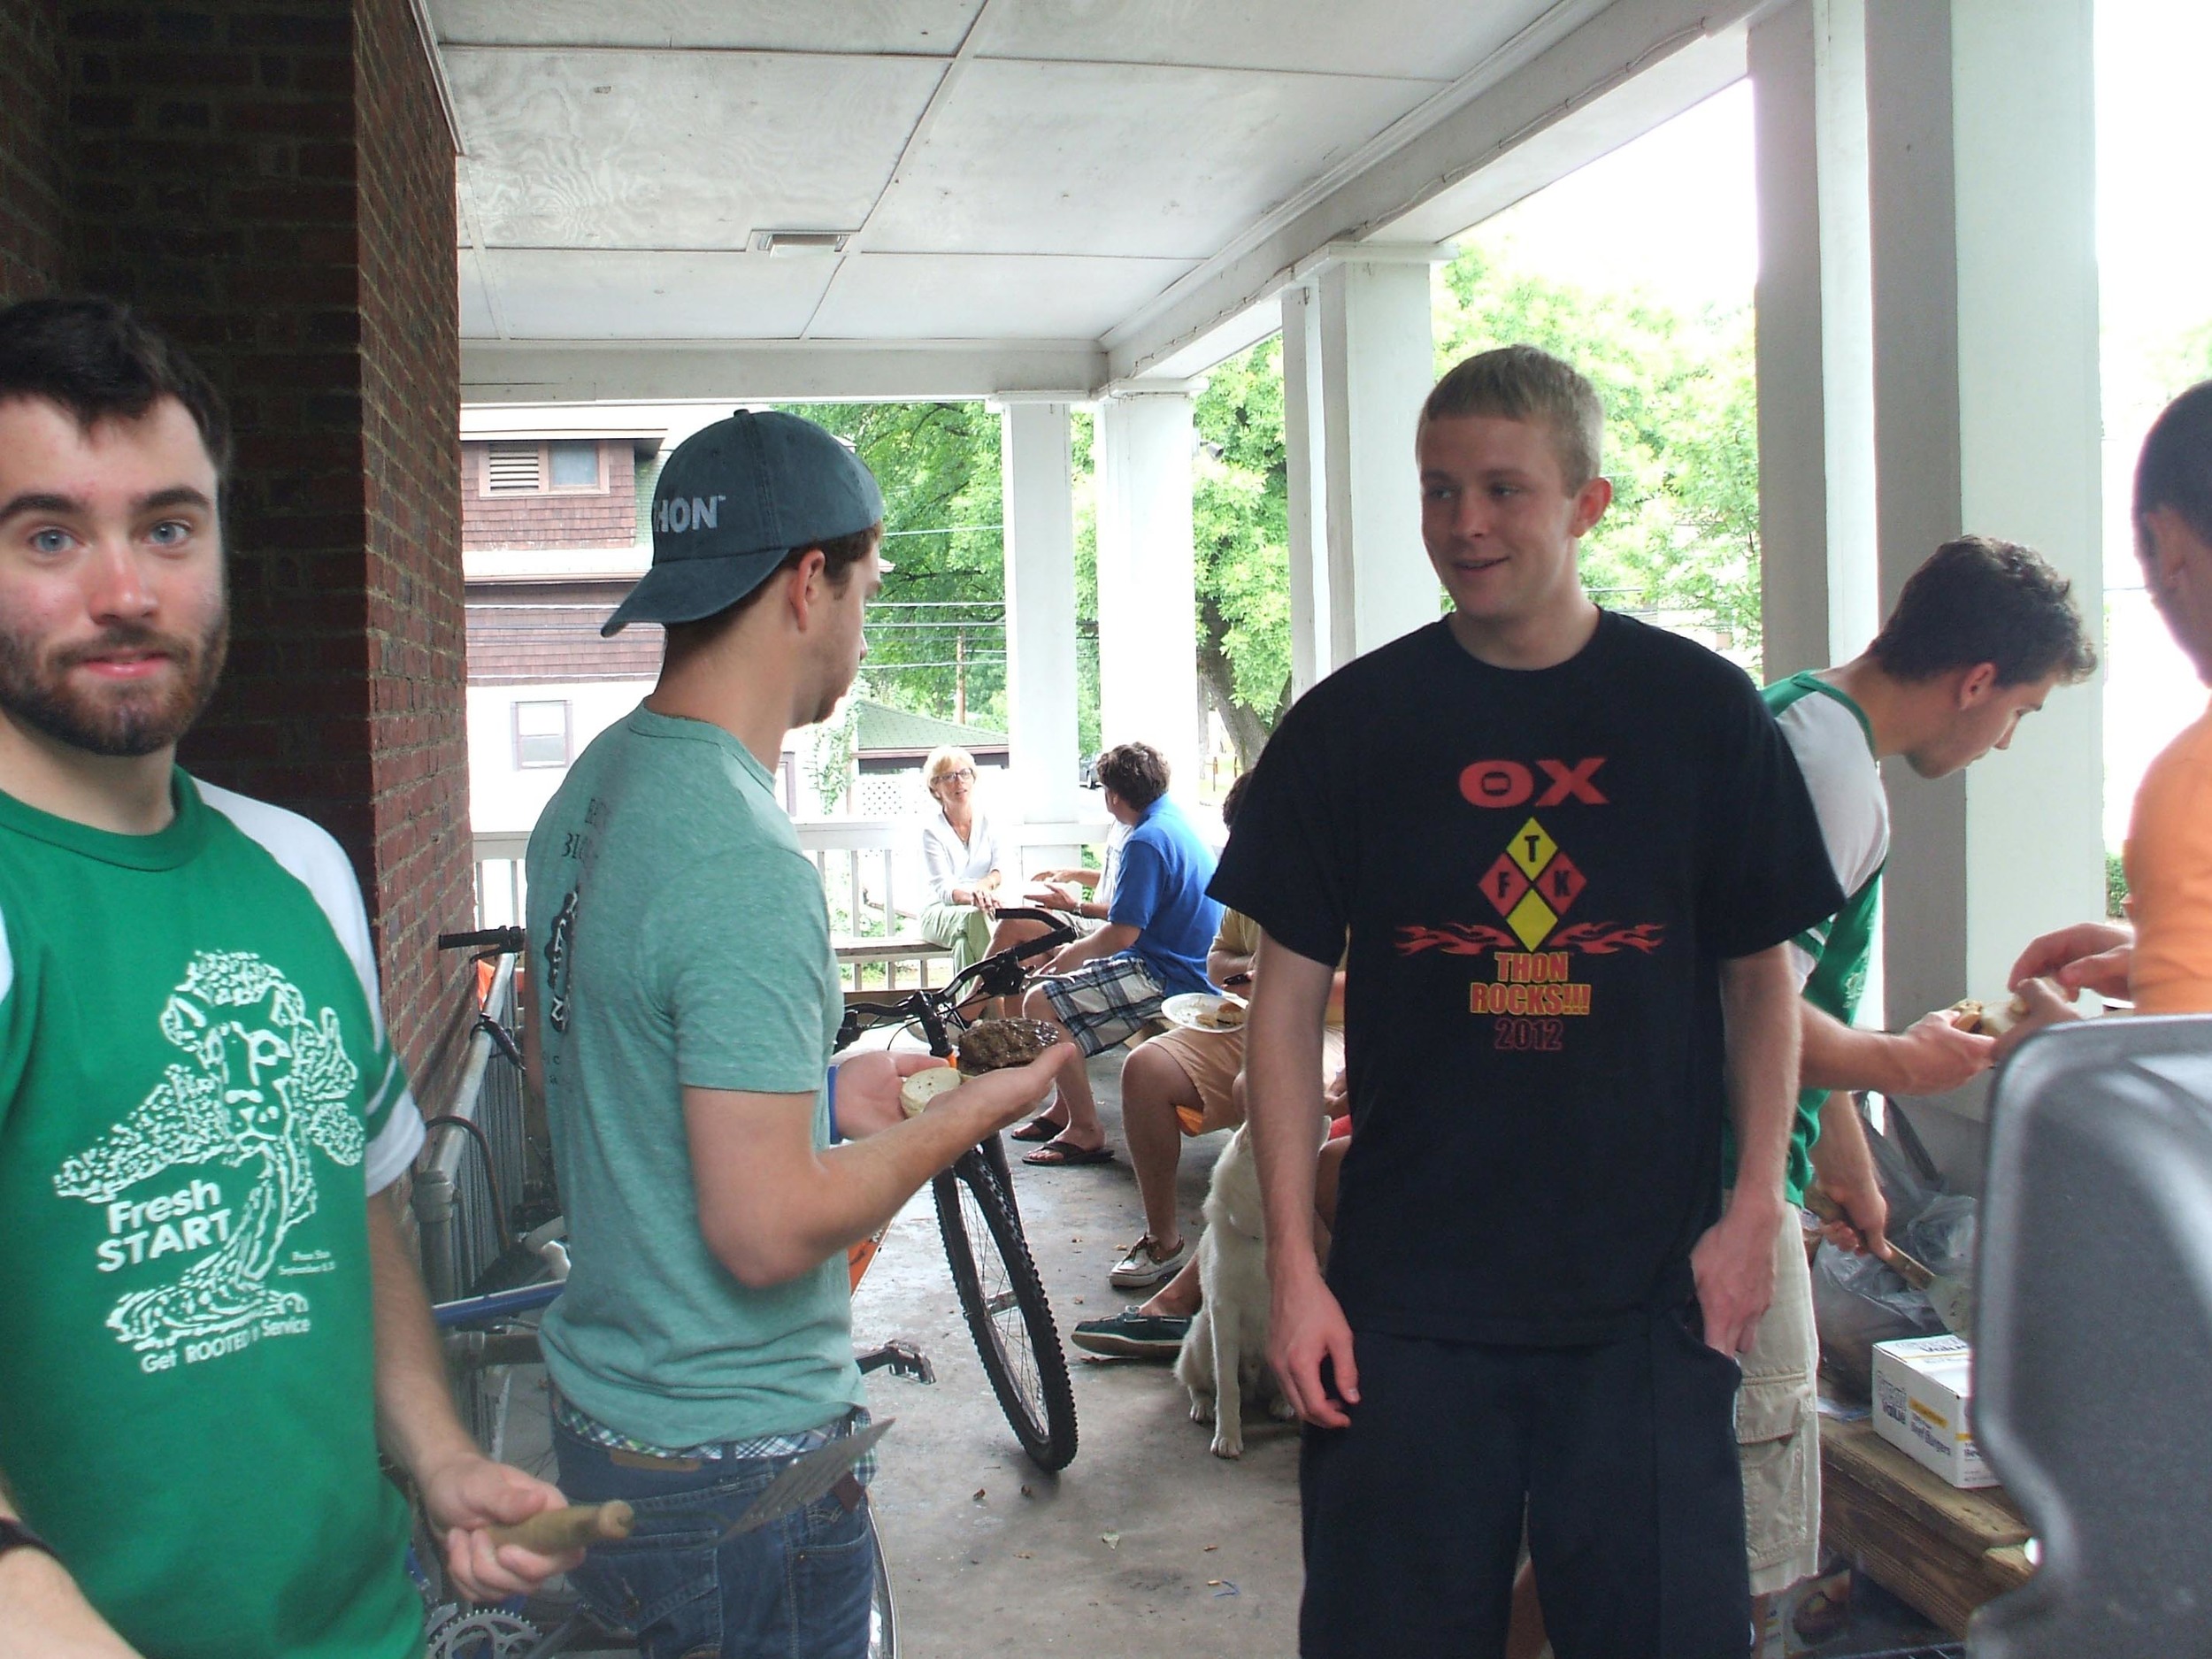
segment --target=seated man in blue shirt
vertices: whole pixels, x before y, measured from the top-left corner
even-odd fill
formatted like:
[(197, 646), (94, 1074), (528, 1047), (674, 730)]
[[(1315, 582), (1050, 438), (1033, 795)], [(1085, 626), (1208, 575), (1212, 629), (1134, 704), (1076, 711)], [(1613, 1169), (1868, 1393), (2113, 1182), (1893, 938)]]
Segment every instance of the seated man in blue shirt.
[[(1123, 1041), (1158, 1012), (1166, 995), (1211, 989), (1204, 977), (1207, 953), (1219, 921), (1221, 906), (1205, 894), (1216, 862), (1179, 810), (1165, 795), (1170, 772), (1163, 755), (1147, 744), (1129, 742), (1105, 750), (1096, 764), (1106, 807), (1113, 819), (1128, 827), (1105, 926), (1059, 951), (1045, 966), (1046, 979), (1029, 991), (1023, 1012), (1068, 1034), (1087, 1057)], [(1024, 1161), (1033, 1164), (1059, 1165), (1104, 1162), (1111, 1157), (1084, 1068), (1071, 1064), (1060, 1075), (1058, 1104), (1038, 1120), (1060, 1133)]]

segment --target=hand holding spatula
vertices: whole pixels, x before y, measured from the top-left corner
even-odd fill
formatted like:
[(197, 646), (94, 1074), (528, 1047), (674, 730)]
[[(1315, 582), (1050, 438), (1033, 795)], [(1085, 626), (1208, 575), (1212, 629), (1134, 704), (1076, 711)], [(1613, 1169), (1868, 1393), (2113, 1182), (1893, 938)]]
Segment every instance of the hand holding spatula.
[[(1974, 1306), (1972, 1286), (1959, 1277), (1938, 1274), (1893, 1242), (1884, 1240), (1874, 1253), (1913, 1288), (1924, 1292), (1946, 1328), (1958, 1336), (1971, 1337)], [(1805, 1206), (1824, 1223), (1849, 1225), (1849, 1217), (1816, 1182), (1806, 1190)]]

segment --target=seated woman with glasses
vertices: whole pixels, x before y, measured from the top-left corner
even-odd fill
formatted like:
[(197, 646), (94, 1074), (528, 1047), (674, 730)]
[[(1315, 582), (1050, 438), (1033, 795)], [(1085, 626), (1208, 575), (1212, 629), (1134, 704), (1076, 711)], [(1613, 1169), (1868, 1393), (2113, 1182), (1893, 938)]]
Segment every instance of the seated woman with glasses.
[(977, 772), (972, 755), (949, 745), (933, 749), (924, 764), (924, 782), (937, 808), (922, 823), (922, 849), (932, 899), (920, 914), (920, 931), (932, 941), (952, 949), (955, 972), (977, 960), (1044, 933), (1044, 925), (1031, 920), (998, 918), (1003, 876), (997, 837), (976, 803)]

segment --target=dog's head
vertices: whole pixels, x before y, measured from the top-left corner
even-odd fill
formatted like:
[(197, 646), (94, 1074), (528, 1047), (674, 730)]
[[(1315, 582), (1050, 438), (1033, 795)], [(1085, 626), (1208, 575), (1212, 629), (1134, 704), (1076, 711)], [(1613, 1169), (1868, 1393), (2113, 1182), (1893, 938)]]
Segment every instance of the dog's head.
[(1246, 1125), (1234, 1129), (1216, 1164), (1210, 1184), (1209, 1208), (1218, 1208), (1233, 1230), (1255, 1240), (1264, 1238), (1263, 1210), (1257, 1162)]

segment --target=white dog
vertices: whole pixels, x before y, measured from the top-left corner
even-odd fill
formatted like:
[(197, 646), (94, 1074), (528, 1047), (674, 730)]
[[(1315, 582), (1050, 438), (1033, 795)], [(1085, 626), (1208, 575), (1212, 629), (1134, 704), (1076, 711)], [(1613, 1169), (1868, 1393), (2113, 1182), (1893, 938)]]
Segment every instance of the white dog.
[(1203, 1210), (1205, 1229), (1197, 1250), (1203, 1303), (1185, 1336), (1175, 1372), (1190, 1394), (1192, 1421), (1216, 1425), (1210, 1448), (1217, 1457), (1237, 1458), (1243, 1448), (1242, 1409), (1248, 1402), (1280, 1421), (1294, 1415), (1266, 1357), (1270, 1321), (1270, 1286), (1266, 1271), (1262, 1196), (1256, 1163), (1245, 1127), (1236, 1128), (1214, 1168)]

